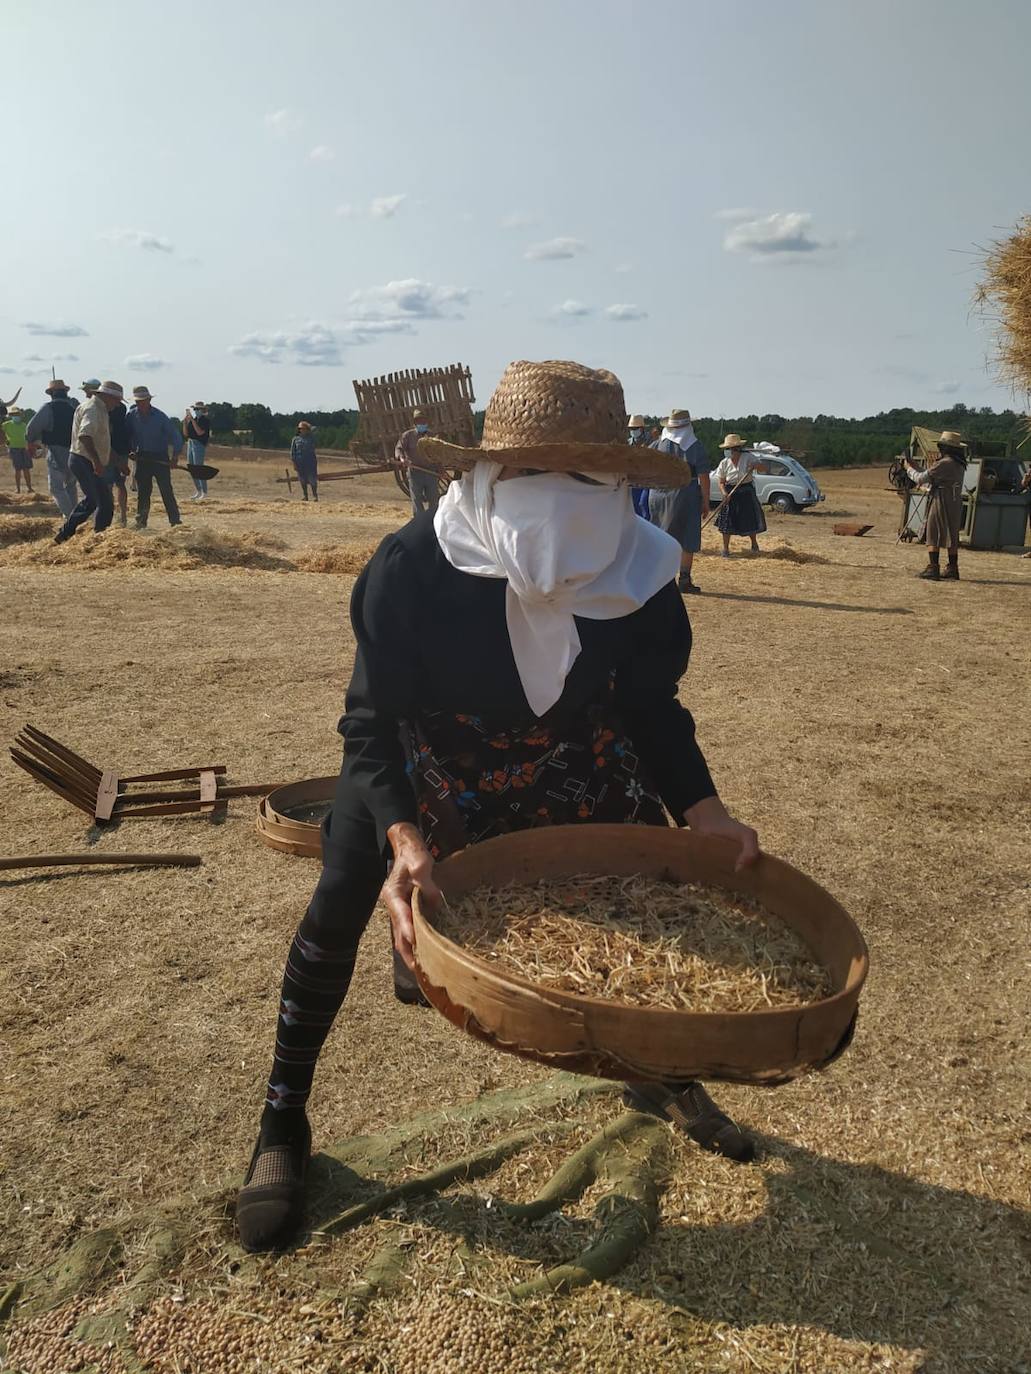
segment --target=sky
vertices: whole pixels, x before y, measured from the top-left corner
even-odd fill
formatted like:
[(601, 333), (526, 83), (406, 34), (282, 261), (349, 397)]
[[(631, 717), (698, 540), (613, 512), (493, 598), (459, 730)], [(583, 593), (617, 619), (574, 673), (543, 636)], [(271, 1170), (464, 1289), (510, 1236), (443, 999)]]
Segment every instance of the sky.
[(261, 401), (281, 411), (354, 407), (352, 380), (403, 368), (468, 363), (481, 405), (512, 358), (570, 358), (616, 372), (630, 409), (655, 414), (676, 406), (700, 414), (865, 415), (895, 406), (1020, 405), (990, 371), (991, 327), (972, 309), (979, 250), (1031, 211), (1029, 172), (1031, 5), (1020, 0), (548, 0), (294, 0), (289, 6), (267, 0), (4, 1), (2, 252), (0, 397), (24, 383), (23, 401), (38, 406), (52, 366), (73, 385), (90, 375), (147, 385), (171, 414), (196, 400)]

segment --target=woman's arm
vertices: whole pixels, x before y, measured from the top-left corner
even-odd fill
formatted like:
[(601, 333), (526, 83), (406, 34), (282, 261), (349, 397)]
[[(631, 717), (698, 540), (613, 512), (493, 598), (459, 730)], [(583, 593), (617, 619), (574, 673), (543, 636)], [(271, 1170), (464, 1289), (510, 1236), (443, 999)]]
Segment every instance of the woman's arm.
[(350, 613), (357, 642), (355, 664), (339, 729), (345, 741), (344, 768), (383, 833), (399, 822), (417, 822), (415, 794), (407, 773), (401, 738), (402, 722), (415, 714), (414, 690), (420, 676), (417, 651), (417, 590), (406, 555), (395, 536), (387, 536), (354, 587)]

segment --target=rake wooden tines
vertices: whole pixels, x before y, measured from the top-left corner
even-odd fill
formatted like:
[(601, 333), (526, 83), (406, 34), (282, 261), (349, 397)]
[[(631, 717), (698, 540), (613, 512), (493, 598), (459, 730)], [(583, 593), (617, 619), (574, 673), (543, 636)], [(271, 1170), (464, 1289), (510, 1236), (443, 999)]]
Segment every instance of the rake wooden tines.
[[(226, 765), (160, 771), (136, 775), (121, 775), (113, 769), (101, 769), (35, 727), (26, 724), (9, 750), (13, 761), (37, 781), (99, 822), (143, 817), (212, 812), (232, 797), (268, 793), (277, 783), (225, 785)], [(195, 785), (190, 788), (166, 787), (127, 791), (149, 783), (191, 782)]]

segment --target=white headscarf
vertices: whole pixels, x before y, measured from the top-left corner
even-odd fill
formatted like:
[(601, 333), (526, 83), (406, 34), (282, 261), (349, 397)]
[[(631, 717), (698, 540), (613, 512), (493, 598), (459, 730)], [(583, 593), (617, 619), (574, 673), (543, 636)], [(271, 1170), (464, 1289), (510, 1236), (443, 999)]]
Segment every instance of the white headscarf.
[(602, 620), (613, 619), (633, 613), (678, 574), (681, 548), (671, 536), (635, 516), (628, 486), (610, 475), (596, 475), (597, 486), (574, 481), (566, 474), (548, 472), (497, 483), (503, 466), (481, 460), (460, 480), (452, 483), (437, 509), (434, 524), (440, 546), (453, 568), (475, 576), (507, 579), (506, 616), (512, 650), (526, 698), (535, 715), (540, 719), (560, 697), (568, 674), (582, 647), (573, 616)]
[(678, 445), (681, 449), (686, 451), (696, 440), (693, 423), (688, 424), (672, 429), (664, 427), (661, 434), (662, 440), (669, 440)]

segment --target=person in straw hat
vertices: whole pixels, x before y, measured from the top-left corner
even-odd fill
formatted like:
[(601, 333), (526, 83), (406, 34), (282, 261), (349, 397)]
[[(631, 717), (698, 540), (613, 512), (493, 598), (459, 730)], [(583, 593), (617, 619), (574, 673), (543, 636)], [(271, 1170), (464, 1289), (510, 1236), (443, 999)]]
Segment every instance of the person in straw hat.
[(71, 538), (90, 517), (94, 517), (94, 532), (100, 533), (110, 525), (113, 517), (113, 503), (110, 484), (105, 478), (105, 471), (111, 456), (111, 444), (109, 414), (123, 399), (123, 387), (114, 381), (97, 382), (95, 390), (91, 383), (84, 385), (87, 399), (75, 409), (70, 447), (70, 467), (82, 492), (82, 499), (55, 535), (54, 542), (60, 544)]
[(761, 461), (757, 455), (747, 450), (746, 441), (736, 434), (730, 434), (719, 444), (725, 455), (714, 471), (722, 498), (714, 523), (722, 536), (722, 557), (730, 558), (730, 536), (744, 536), (750, 539), (750, 552), (758, 554), (759, 550), (757, 535), (766, 531), (767, 525), (762, 509), (755, 492), (754, 471)]
[(20, 408), (13, 404), (8, 407), (0, 403), (2, 410), (0, 417), (0, 428), (7, 446), (14, 473), (16, 492), (20, 494), (23, 478), (28, 493), (33, 493), (32, 480), (33, 459), (27, 448), (26, 430), (27, 425)]
[[(908, 461), (903, 461), (906, 472), (917, 487), (929, 488), (926, 540), (928, 551), (928, 564), (918, 576), (925, 580), (959, 580), (959, 532), (962, 519), (962, 489), (967, 460), (967, 447), (960, 432), (944, 431), (938, 442), (938, 458), (924, 470), (915, 469)], [(940, 553), (942, 546), (947, 549), (948, 565), (943, 575), (940, 568)]]
[[(287, 959), (272, 1065), (261, 1126), (236, 1212), (241, 1242), (253, 1251), (280, 1247), (300, 1224), (311, 1138), (305, 1110), (320, 1049), (349, 988), (359, 942), (382, 890), (400, 959), (413, 969), (412, 895), (417, 887), (430, 903), (440, 899), (433, 874), (435, 860), (493, 835), (530, 826), (584, 822), (675, 823), (734, 842), (740, 868), (758, 858), (757, 834), (731, 816), (719, 800), (688, 711), (678, 700), (678, 683), (689, 662), (692, 631), (675, 583), (681, 559), (677, 541), (632, 513), (630, 483), (667, 487), (690, 480), (691, 468), (679, 458), (626, 444), (623, 390), (615, 375), (570, 362), (515, 362), (507, 368), (486, 410), (482, 447), (469, 450), (437, 439), (423, 439), (418, 455), (464, 474), (450, 486), (433, 520), (417, 518), (384, 540), (354, 586), (350, 611), (358, 648), (342, 721), (345, 756), (332, 810), (323, 827), (323, 870)], [(634, 1105), (679, 1123), (700, 1145), (739, 1160), (753, 1158), (753, 1144), (696, 1083), (634, 1085)]]
[(439, 481), (444, 471), (420, 449), (421, 441), (429, 435), (429, 417), (423, 409), (415, 409), (413, 413), (413, 425), (401, 434), (395, 447), (395, 460), (406, 468), (413, 517), (425, 510), (434, 513), (440, 500)]
[[(636, 447), (649, 445), (649, 438), (646, 418), (639, 414), (632, 414), (628, 421), (628, 444)], [(631, 493), (634, 510), (643, 519), (649, 519), (649, 491), (647, 487), (633, 487)]]
[(312, 500), (318, 503), (318, 477), (317, 456), (311, 423), (302, 419), (297, 426), (297, 433), (291, 440), (290, 455), (301, 485), (303, 501), (308, 502), (310, 487)]
[(693, 556), (700, 550), (702, 520), (709, 514), (710, 492), (709, 462), (704, 447), (696, 437), (689, 411), (676, 409), (669, 414), (658, 440), (652, 441), (651, 448), (669, 455), (687, 466), (689, 477), (683, 484), (662, 489), (652, 489), (649, 494), (649, 519), (677, 540), (682, 550), (678, 589), (684, 593), (697, 594), (701, 590), (692, 579)]
[(38, 446), (45, 446), (49, 491), (62, 516), (67, 519), (77, 504), (76, 483), (70, 469), (70, 444), (73, 418), (78, 401), (69, 396), (69, 387), (64, 380), (55, 378), (45, 388), (49, 399), (32, 417), (27, 427), (26, 436), (29, 454), (33, 456)]
[(177, 465), (184, 446), (183, 434), (165, 413), (153, 405), (153, 397), (146, 385), (138, 385), (132, 388), (133, 404), (126, 417), (126, 427), (135, 460), (135, 473), (137, 488), (137, 513), (135, 523), (137, 529), (147, 528), (153, 485), (157, 483), (170, 527), (183, 523), (172, 484), (171, 466)]

